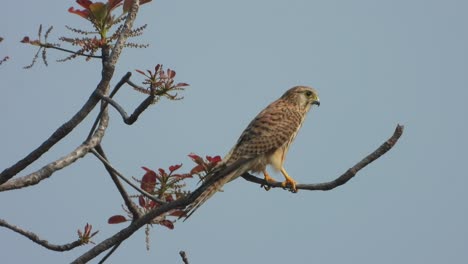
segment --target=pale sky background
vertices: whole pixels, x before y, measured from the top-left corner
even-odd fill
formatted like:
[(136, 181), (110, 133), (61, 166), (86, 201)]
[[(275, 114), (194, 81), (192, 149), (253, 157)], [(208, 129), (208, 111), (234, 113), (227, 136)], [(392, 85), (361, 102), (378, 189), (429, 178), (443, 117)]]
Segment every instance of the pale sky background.
[[(328, 192), (300, 191), (297, 195), (277, 189), (266, 192), (257, 185), (240, 179), (227, 186), (186, 222), (177, 223), (173, 231), (157, 225), (151, 232), (151, 251), (146, 251), (143, 229), (125, 242), (107, 263), (182, 263), (178, 251), (185, 250), (192, 263), (468, 263), (468, 172), (468, 122), (468, 28), (468, 1), (397, 0), (319, 1), (213, 1), (158, 0), (143, 7), (136, 25), (149, 24), (140, 42), (150, 44), (149, 49), (126, 49), (117, 67), (114, 85), (126, 71), (153, 68), (158, 62), (177, 71), (177, 80), (190, 83), (183, 101), (173, 102), (163, 101), (147, 110), (134, 126), (124, 125), (116, 112), (111, 110), (111, 124), (102, 143), (111, 161), (124, 175), (141, 177), (143, 165), (155, 169), (181, 163), (187, 171), (193, 165), (186, 155), (193, 152), (203, 155), (225, 155), (252, 117), (291, 86), (302, 84), (318, 88), (322, 105), (310, 113), (288, 156), (286, 167), (289, 173), (301, 183), (317, 183), (334, 179), (376, 148), (390, 136), (398, 123), (405, 124), (405, 132), (397, 146), (383, 157), (363, 170), (346, 185)], [(65, 55), (49, 50), (49, 68), (40, 63), (30, 70), (23, 70), (37, 50), (18, 42), (26, 35), (35, 37), (39, 24), (55, 26), (50, 39), (73, 35), (65, 30), (64, 25), (89, 29), (86, 21), (66, 11), (75, 1), (18, 1), (2, 3), (0, 58), (7, 55), (12, 58), (0, 67), (0, 170), (10, 166), (40, 144), (61, 124), (70, 118), (90, 95), (100, 77), (99, 61), (85, 63), (83, 59), (62, 63), (54, 62)], [(107, 225), (107, 217), (122, 213), (120, 197), (100, 162), (90, 155), (33, 187), (0, 194), (0, 218), (34, 232), (52, 243), (63, 244), (76, 239), (76, 231), (88, 222), (100, 231), (95, 241), (100, 242), (126, 225)], [(68, 263), (92, 247), (85, 246), (68, 253), (51, 252), (6, 229), (0, 228), (0, 263)], [(83, 141), (95, 116), (95, 111), (70, 136), (18, 176), (24, 175), (67, 153)], [(115, 97), (129, 111), (145, 97), (126, 87)], [(143, 80), (135, 74), (134, 82)]]

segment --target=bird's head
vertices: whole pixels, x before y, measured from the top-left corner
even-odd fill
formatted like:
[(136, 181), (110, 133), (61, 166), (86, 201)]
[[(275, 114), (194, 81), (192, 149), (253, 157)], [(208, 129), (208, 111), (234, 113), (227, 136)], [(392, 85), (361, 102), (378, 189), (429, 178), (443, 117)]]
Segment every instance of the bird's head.
[(315, 104), (315, 105), (320, 106), (320, 101), (318, 96), (318, 92), (313, 88), (305, 86), (296, 86), (286, 91), (282, 98), (288, 101), (297, 105), (303, 109), (309, 110), (311, 106)]

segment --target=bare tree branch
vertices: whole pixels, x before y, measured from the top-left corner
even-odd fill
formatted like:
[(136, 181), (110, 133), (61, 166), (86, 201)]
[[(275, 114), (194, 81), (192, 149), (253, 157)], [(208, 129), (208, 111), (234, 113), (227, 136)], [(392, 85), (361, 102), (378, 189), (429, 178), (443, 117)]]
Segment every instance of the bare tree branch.
[(181, 257), (184, 263), (185, 264), (189, 264), (189, 262), (185, 251), (180, 251), (179, 254)]
[(136, 122), (141, 113), (149, 107), (154, 101), (155, 95), (151, 95), (146, 98), (134, 111), (129, 117), (128, 115), (121, 105), (120, 106), (117, 102), (110, 98), (102, 95), (99, 95), (103, 101), (105, 101), (113, 106), (119, 113), (122, 117), (125, 124), (130, 125), (131, 125)]
[(50, 250), (62, 252), (71, 250), (83, 244), (81, 240), (79, 239), (73, 242), (67, 244), (61, 245), (57, 245), (49, 243), (47, 240), (44, 240), (34, 233), (29, 231), (27, 231), (17, 226), (10, 224), (4, 220), (0, 218), (0, 226), (6, 227), (7, 228), (28, 238), (34, 242)]
[(67, 155), (59, 159), (48, 164), (37, 171), (25, 176), (11, 180), (7, 182), (0, 186), (0, 192), (9, 190), (22, 188), (33, 185), (37, 184), (41, 181), (49, 177), (56, 171), (62, 169), (67, 166), (73, 163), (80, 158), (84, 156), (101, 141), (104, 135), (106, 129), (108, 125), (108, 115), (107, 110), (105, 110), (98, 128), (95, 132), (92, 138), (88, 140), (83, 143), (73, 151)]
[[(109, 97), (112, 98), (119, 90), (131, 76), (131, 72), (127, 72), (115, 86), (111, 93), (110, 93)], [(96, 118), (90, 131), (87, 138), (88, 139), (91, 137), (98, 124), (102, 114), (102, 110), (108, 105), (106, 104), (108, 103), (104, 102), (101, 107), (101, 111), (100, 112)]]
[[(0, 175), (0, 186), (6, 182), (14, 176), (39, 158), (53, 146), (62, 139), (66, 136), (87, 116), (100, 100), (98, 96), (91, 95), (87, 102), (83, 106), (72, 118), (61, 126), (45, 141), (37, 148), (25, 157), (12, 166), (4, 170)], [(105, 89), (104, 87), (107, 85), (109, 80), (102, 80), (96, 89), (101, 90)]]
[(95, 90), (80, 110), (68, 121), (61, 126), (45, 141), (37, 148), (25, 157), (12, 166), (4, 170), (0, 175), (0, 186), (6, 182), (14, 176), (39, 158), (53, 146), (71, 132), (78, 124), (82, 122), (87, 115), (91, 112), (100, 100), (100, 98), (96, 95), (97, 91), (106, 94), (108, 90), (109, 84), (112, 78), (115, 66), (105, 63), (108, 59), (108, 47), (102, 48), (103, 64), (104, 68), (102, 72), (102, 78)]
[[(329, 182), (314, 184), (296, 184), (297, 189), (310, 190), (320, 190), (325, 191), (333, 189), (344, 184), (354, 177), (357, 172), (389, 151), (397, 142), (402, 134), (405, 126), (399, 125), (398, 124), (392, 136), (378, 148), (373, 152), (359, 162), (340, 176), (334, 180)], [(248, 173), (244, 173), (242, 176), (245, 180), (267, 186), (275, 188), (282, 187), (280, 182), (272, 183), (268, 183), (263, 179), (259, 178)]]
[(139, 1), (134, 0), (122, 28), (122, 32), (119, 36), (109, 56), (109, 47), (102, 47), (102, 59), (103, 65), (102, 78), (95, 90), (88, 100), (78, 112), (68, 121), (61, 126), (45, 141), (37, 148), (25, 157), (12, 166), (4, 170), (0, 175), (0, 185), (2, 185), (18, 173), (35, 161), (53, 146), (71, 132), (92, 110), (100, 100), (96, 93), (104, 94), (105, 95), (108, 93), (109, 85), (114, 73), (115, 66), (124, 47), (127, 39), (131, 33), (131, 29), (139, 8)]

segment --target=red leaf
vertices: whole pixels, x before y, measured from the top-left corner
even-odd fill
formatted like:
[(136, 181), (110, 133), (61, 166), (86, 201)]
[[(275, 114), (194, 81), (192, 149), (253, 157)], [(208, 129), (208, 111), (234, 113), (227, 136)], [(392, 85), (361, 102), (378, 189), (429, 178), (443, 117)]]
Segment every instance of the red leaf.
[(158, 72), (162, 65), (161, 64), (157, 64), (155, 67), (155, 74), (158, 73)]
[(161, 176), (167, 175), (164, 169), (160, 168), (158, 170)]
[(173, 222), (172, 222), (168, 220), (161, 220), (163, 221), (159, 222), (159, 224), (164, 226), (172, 230), (173, 228), (174, 230), (174, 226)]
[(221, 161), (222, 160), (220, 156), (218, 155), (214, 157), (208, 156), (206, 156), (206, 159), (211, 163), (217, 163)]
[(170, 79), (172, 79), (176, 76), (176, 72), (174, 70), (168, 69), (167, 71), (167, 75), (168, 75)]
[(174, 86), (179, 87), (189, 86), (189, 84), (185, 83), (178, 83)]
[[(128, 12), (130, 9), (132, 2), (132, 0), (124, 0), (123, 7), (124, 12)], [(140, 6), (144, 4), (153, 1), (151, 0), (140, 0)]]
[(116, 224), (124, 222), (128, 221), (127, 220), (124, 216), (120, 215), (115, 215), (113, 216), (108, 219), (108, 223), (111, 224)]
[(179, 165), (173, 165), (169, 167), (170, 172), (173, 172), (178, 169), (183, 165), (181, 164), (177, 164)]
[(205, 170), (205, 167), (202, 165), (198, 165), (193, 168), (192, 169), (190, 172), (190, 174), (197, 174)]
[(182, 210), (178, 210), (174, 211), (169, 214), (170, 216), (181, 217), (186, 215), (186, 212)]
[(149, 76), (145, 75), (147, 74), (142, 71), (137, 69), (136, 69), (135, 71), (147, 77)]
[(146, 207), (146, 202), (145, 198), (141, 195), (138, 197), (139, 205), (142, 207)]
[(89, 9), (91, 4), (93, 4), (93, 2), (89, 0), (76, 0), (77, 3), (81, 6), (86, 9)]
[(80, 10), (76, 9), (76, 10), (72, 7), (71, 6), (68, 10), (68, 12), (76, 14), (84, 18), (88, 19), (90, 14), (90, 11), (88, 10)]
[(89, 236), (91, 232), (92, 228), (92, 225), (91, 225), (87, 223), (85, 226), (84, 231), (85, 236)]
[(153, 192), (156, 184), (156, 176), (157, 178), (156, 172), (145, 167), (142, 167), (146, 172), (142, 178), (141, 185), (140, 187), (144, 190), (148, 192)]
[(112, 10), (121, 5), (122, 5), (122, 0), (108, 0), (107, 6), (108, 12), (112, 11)]
[(195, 163), (200, 164), (198, 165), (204, 164), (204, 163), (203, 159), (199, 156), (193, 153), (192, 153), (188, 155)]
[(30, 43), (30, 38), (27, 36), (26, 36), (19, 42), (24, 43)]

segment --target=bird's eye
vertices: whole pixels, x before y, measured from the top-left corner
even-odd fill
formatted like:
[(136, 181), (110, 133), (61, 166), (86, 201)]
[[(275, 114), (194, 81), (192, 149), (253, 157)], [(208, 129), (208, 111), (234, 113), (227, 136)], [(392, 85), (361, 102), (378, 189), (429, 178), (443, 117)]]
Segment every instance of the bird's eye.
[(312, 96), (312, 92), (310, 91), (305, 91), (305, 95), (308, 97), (311, 97)]

